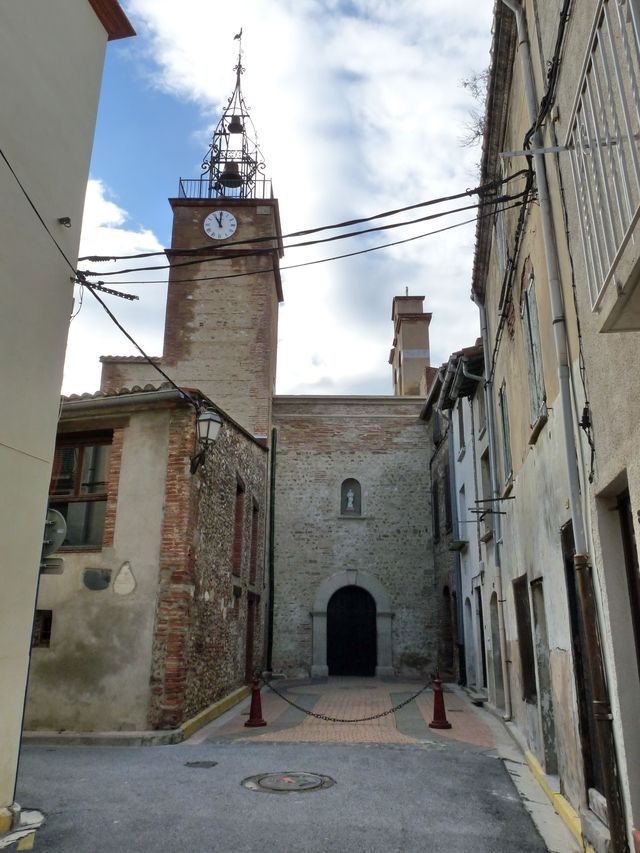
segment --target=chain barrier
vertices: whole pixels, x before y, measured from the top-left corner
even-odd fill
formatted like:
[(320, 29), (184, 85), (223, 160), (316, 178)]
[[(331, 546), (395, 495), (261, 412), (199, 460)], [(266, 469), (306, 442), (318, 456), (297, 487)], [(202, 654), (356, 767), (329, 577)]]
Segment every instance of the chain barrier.
[(352, 723), (365, 722), (379, 719), (391, 714), (412, 702), (420, 695), (430, 687), (435, 683), (431, 680), (415, 693), (407, 699), (384, 711), (376, 714), (364, 717), (351, 719), (342, 719), (319, 713), (313, 711), (305, 708), (290, 699), (274, 687), (270, 681), (262, 679), (263, 683), (273, 692), (281, 698), (291, 706), (307, 715), (324, 721), (338, 723)]

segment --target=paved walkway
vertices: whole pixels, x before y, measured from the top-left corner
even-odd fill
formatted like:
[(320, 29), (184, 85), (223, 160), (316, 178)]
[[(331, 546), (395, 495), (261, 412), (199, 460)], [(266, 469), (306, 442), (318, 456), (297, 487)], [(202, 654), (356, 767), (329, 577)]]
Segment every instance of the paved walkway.
[[(443, 694), (451, 730), (430, 730), (433, 692), (429, 689), (397, 711), (373, 721), (343, 724), (312, 718), (265, 688), (262, 695), (262, 712), (269, 725), (262, 728), (245, 728), (250, 706), (247, 700), (179, 745), (150, 747), (26, 746), (22, 752), (18, 798), (23, 805), (41, 808), (47, 819), (37, 836), (36, 849), (52, 853), (128, 853), (132, 851), (219, 853), (257, 853), (266, 849), (287, 853), (539, 853), (575, 853), (577, 849), (530, 774), (523, 759), (501, 722), (487, 711), (473, 707), (465, 693), (452, 686)], [(411, 697), (422, 685), (415, 682), (335, 678), (322, 685), (308, 681), (276, 682), (278, 689), (297, 705), (330, 716), (350, 718), (381, 713)], [(247, 788), (242, 783), (250, 777), (295, 773), (326, 775), (335, 783), (325, 789), (269, 794)]]
[[(306, 681), (275, 681), (274, 686), (286, 699), (282, 698), (267, 687), (261, 692), (262, 716), (267, 722), (267, 727), (247, 728), (248, 702), (221, 725), (211, 724), (203, 732), (207, 740), (238, 738), (272, 742), (409, 744), (439, 741), (458, 741), (484, 749), (496, 747), (495, 734), (458, 688), (445, 687), (444, 699), (447, 717), (452, 729), (431, 729), (428, 724), (433, 718), (433, 690), (429, 688), (398, 710), (368, 721), (343, 723), (324, 720), (304, 713), (308, 711), (337, 719), (349, 720), (375, 716), (401, 704), (418, 692), (424, 685), (414, 681), (387, 681), (365, 678), (332, 677), (325, 684)], [(287, 699), (299, 707), (290, 706)]]
[[(249, 728), (244, 726), (249, 716), (249, 699), (198, 732), (185, 745), (247, 744), (316, 745), (329, 744), (386, 746), (407, 749), (416, 748), (451, 758), (455, 754), (458, 771), (468, 760), (501, 760), (526, 809), (551, 853), (575, 853), (580, 849), (531, 773), (519, 749), (499, 718), (485, 709), (472, 704), (467, 693), (456, 685), (444, 685), (443, 699), (450, 729), (433, 729), (428, 726), (433, 718), (433, 691), (431, 687), (419, 693), (424, 684), (416, 681), (332, 677), (322, 683), (306, 680), (274, 681), (274, 686), (284, 699), (266, 686), (261, 691), (262, 718), (268, 723), (265, 727)], [(392, 709), (397, 709), (375, 719), (358, 722), (337, 722), (310, 716), (307, 711), (342, 720), (350, 720), (374, 716)], [(522, 839), (518, 844), (518, 850), (526, 850), (526, 845)], [(419, 692), (415, 699), (397, 708)], [(491, 851), (502, 849), (497, 844)], [(481, 844), (473, 849), (483, 849)]]

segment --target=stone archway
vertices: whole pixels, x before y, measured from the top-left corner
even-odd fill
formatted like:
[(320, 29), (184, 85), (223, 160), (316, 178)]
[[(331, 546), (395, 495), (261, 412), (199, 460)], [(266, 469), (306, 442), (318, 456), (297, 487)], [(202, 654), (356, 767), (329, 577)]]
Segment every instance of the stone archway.
[(390, 599), (382, 584), (375, 578), (364, 572), (353, 570), (348, 570), (335, 573), (322, 582), (316, 595), (312, 613), (312, 659), (311, 676), (315, 678), (328, 678), (327, 651), (327, 606), (333, 594), (344, 586), (355, 585), (367, 591), (374, 599), (376, 606), (377, 661), (374, 674), (379, 677), (390, 677), (394, 675), (392, 660), (392, 646), (391, 625), (393, 616)]

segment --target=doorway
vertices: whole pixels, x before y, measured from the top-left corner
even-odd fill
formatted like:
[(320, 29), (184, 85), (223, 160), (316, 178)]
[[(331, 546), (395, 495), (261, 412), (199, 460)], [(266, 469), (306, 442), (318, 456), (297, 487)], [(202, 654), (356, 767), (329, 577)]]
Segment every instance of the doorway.
[(327, 608), (327, 663), (330, 676), (374, 676), (377, 659), (376, 624), (376, 604), (371, 594), (361, 587), (352, 585), (339, 588), (330, 598)]

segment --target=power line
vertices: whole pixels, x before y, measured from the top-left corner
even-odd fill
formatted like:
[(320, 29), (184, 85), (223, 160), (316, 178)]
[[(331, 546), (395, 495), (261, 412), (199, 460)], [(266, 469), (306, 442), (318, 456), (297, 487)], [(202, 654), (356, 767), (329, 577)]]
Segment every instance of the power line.
[[(368, 217), (362, 217), (331, 224), (284, 234), (280, 238), (276, 235), (258, 237), (226, 242), (225, 247), (268, 242), (279, 239), (289, 239), (360, 224), (392, 216), (412, 210), (456, 200), (468, 196), (477, 195), (481, 197), (496, 189), (505, 183), (527, 174), (528, 170), (523, 169), (505, 178), (501, 178), (472, 189), (468, 189), (463, 192), (433, 199), (399, 208), (378, 213)], [(163, 255), (165, 250), (161, 251), (119, 256), (102, 256), (94, 255), (81, 257), (79, 261), (99, 262), (138, 259)], [(211, 249), (209, 244), (205, 246), (171, 250), (177, 253), (182, 254), (193, 254)], [(493, 202), (499, 202), (501, 198), (495, 198)]]
[[(460, 207), (397, 223), (392, 223), (362, 230), (289, 245), (283, 249), (302, 248), (377, 232), (384, 231), (415, 224), (474, 209), (507, 201), (517, 200), (523, 196), (522, 192), (511, 196), (502, 196), (490, 201), (481, 201), (477, 203)], [(229, 254), (198, 257), (197, 259), (170, 264), (130, 268), (101, 273), (88, 270), (83, 271), (83, 276), (102, 277), (120, 275), (136, 272), (142, 272), (177, 268), (195, 265), (205, 262), (237, 259), (271, 254), (272, 249), (259, 249), (255, 251), (246, 251), (239, 254)], [(211, 252), (211, 247), (206, 248)], [(226, 248), (227, 244), (221, 248)]]
[(182, 398), (195, 408), (197, 412), (198, 407), (191, 397), (181, 388), (176, 383), (142, 348), (128, 331), (123, 326), (101, 298), (96, 292), (92, 284), (83, 279), (82, 273), (78, 275), (81, 282), (102, 307), (112, 321), (125, 336), (135, 347), (150, 365), (155, 370), (180, 394)]
[[(492, 216), (496, 213), (520, 207), (523, 202), (518, 202), (511, 205), (506, 206), (448, 226), (408, 238), (352, 252), (292, 265), (280, 266), (280, 271), (296, 269), (360, 255), (403, 244), (458, 228), (485, 218)], [(223, 280), (244, 277), (251, 275), (270, 274), (274, 272), (273, 267), (262, 270), (248, 271), (226, 275), (206, 276), (179, 279), (176, 283), (180, 284), (193, 282)], [(148, 280), (118, 281), (113, 283), (120, 285), (158, 284), (167, 284), (167, 279)], [(94, 287), (97, 283), (92, 283)]]
[(75, 276), (76, 271), (74, 266), (48, 227), (38, 209), (7, 158), (3, 150), (0, 147), (0, 155), (6, 164), (9, 170), (17, 183), (25, 198), (48, 235), (60, 254)]

